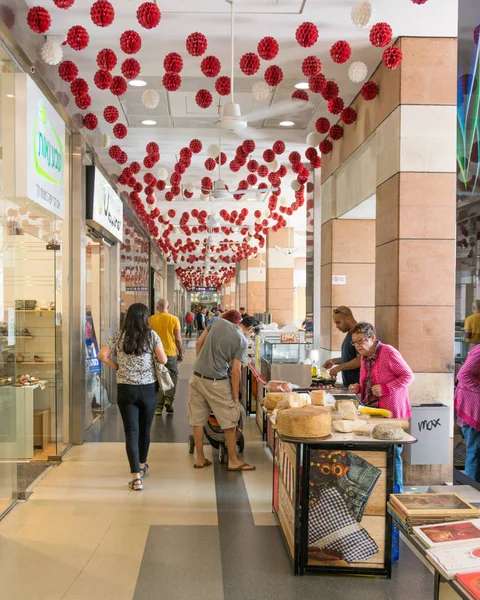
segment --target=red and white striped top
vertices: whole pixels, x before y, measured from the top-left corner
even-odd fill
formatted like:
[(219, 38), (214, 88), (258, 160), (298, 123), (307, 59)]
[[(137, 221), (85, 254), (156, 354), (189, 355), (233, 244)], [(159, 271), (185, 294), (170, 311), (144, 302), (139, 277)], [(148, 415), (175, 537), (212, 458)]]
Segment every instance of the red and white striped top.
[(475, 429), (480, 431), (480, 343), (471, 349), (464, 364), (461, 368), (457, 376), (458, 382), (455, 395), (455, 406), (458, 418)]

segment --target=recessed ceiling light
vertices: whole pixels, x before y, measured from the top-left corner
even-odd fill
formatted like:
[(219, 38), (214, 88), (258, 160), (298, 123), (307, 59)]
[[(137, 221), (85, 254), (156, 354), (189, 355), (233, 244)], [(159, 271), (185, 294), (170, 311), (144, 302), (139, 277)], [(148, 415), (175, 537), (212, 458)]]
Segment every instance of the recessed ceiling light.
[(144, 125), (155, 125), (158, 123), (154, 120), (147, 119), (140, 122)]
[(295, 85), (294, 87), (298, 89), (309, 89), (309, 85), (308, 82), (300, 82), (296, 84)]
[(290, 127), (296, 124), (292, 121), (283, 121), (278, 124), (281, 126), (286, 127)]
[(6, 97), (9, 98), (13, 98), (16, 97), (12, 94), (6, 94)]
[(147, 85), (147, 83), (143, 80), (139, 79), (135, 79), (128, 82), (129, 84), (130, 85), (134, 87), (143, 87)]

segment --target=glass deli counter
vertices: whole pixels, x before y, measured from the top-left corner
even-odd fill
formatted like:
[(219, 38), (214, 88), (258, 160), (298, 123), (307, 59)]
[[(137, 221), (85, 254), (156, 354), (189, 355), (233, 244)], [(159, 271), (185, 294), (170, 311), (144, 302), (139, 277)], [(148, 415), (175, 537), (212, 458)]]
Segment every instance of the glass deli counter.
[(288, 381), (301, 387), (309, 387), (311, 384), (311, 364), (305, 364), (309, 356), (312, 346), (312, 342), (290, 343), (273, 342), (269, 340), (265, 340), (263, 350), (263, 354), (261, 364), (261, 372), (263, 376), (267, 381), (274, 380), (281, 380)]

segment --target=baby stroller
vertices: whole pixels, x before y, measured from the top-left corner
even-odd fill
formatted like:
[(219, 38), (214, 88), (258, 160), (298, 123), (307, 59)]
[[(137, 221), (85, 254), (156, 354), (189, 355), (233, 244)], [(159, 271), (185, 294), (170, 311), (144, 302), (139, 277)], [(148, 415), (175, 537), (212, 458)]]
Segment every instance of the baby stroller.
[[(224, 432), (219, 425), (213, 413), (212, 412), (204, 429), (204, 433), (208, 441), (213, 447), (219, 451), (219, 462), (222, 464), (228, 464), (228, 454), (225, 442), (225, 437)], [(245, 445), (245, 441), (242, 429), (243, 427), (243, 420), (241, 415), (236, 430), (237, 445), (239, 453), (243, 453)], [(189, 448), (189, 453), (194, 454), (194, 437), (191, 433), (188, 440)]]

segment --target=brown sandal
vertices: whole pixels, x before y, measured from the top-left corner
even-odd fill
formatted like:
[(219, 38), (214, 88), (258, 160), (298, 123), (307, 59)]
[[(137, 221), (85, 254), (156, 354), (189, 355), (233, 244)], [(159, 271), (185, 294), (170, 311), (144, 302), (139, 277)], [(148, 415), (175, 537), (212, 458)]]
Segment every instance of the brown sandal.
[(212, 462), (207, 459), (205, 459), (205, 463), (203, 465), (199, 465), (195, 464), (193, 466), (194, 469), (202, 469), (204, 468), (212, 465)]
[(255, 471), (257, 466), (253, 466), (246, 463), (241, 463), (238, 467), (234, 468), (231, 468), (227, 467), (226, 471)]

